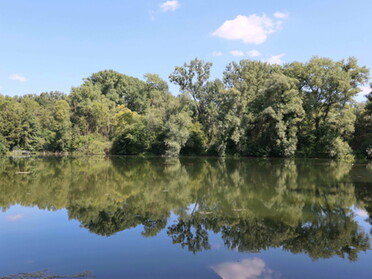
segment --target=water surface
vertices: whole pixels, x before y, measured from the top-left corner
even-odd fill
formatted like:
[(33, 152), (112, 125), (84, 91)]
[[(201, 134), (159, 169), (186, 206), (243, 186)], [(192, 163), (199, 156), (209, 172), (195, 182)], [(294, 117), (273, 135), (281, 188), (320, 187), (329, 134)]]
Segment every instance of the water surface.
[(189, 158), (178, 160), (126, 158), (81, 157), (83, 158), (0, 158), (0, 242), (2, 252), (0, 256), (0, 278), (21, 278), (14, 274), (36, 272), (24, 278), (45, 278), (49, 275), (68, 275), (78, 277), (113, 278), (219, 278), (229, 279), (274, 278), (372, 278), (371, 228), (372, 218), (372, 166), (367, 164), (351, 164), (326, 160), (239, 159), (217, 159)]

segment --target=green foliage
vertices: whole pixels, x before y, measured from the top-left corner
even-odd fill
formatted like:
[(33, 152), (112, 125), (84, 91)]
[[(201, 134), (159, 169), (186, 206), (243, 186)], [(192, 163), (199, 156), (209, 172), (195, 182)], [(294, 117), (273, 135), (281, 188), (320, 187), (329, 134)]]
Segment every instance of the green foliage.
[(111, 141), (109, 141), (104, 137), (98, 134), (88, 134), (90, 135), (86, 135), (80, 136), (74, 140), (73, 146), (72, 150), (75, 152), (90, 155), (103, 155), (108, 154), (111, 149), (112, 145)]
[(174, 71), (169, 78), (171, 82), (176, 84), (180, 86), (181, 92), (187, 93), (193, 98), (195, 106), (198, 114), (201, 118), (205, 112), (204, 103), (208, 82), (210, 75), (210, 69), (213, 63), (204, 63), (204, 61), (197, 59), (190, 61), (190, 65), (186, 63), (181, 67), (176, 66)]
[(112, 151), (114, 154), (131, 155), (135, 155), (143, 153), (147, 151), (150, 147), (153, 140), (147, 128), (145, 118), (137, 113), (130, 110), (122, 105), (118, 107), (118, 111), (115, 117), (115, 134), (117, 135), (114, 140)]
[(182, 154), (189, 155), (201, 155), (205, 153), (206, 152), (207, 142), (207, 137), (204, 132), (202, 124), (198, 122), (197, 122), (190, 124), (189, 131), (189, 137), (185, 145), (182, 149)]
[(88, 83), (76, 88), (72, 88), (72, 92), (69, 96), (71, 107), (73, 113), (72, 118), (74, 125), (78, 126), (81, 132), (86, 135), (90, 133), (99, 133), (107, 137), (111, 136), (113, 127), (113, 118), (115, 110), (115, 103), (110, 100), (103, 95), (98, 85), (95, 85)]
[(367, 102), (363, 105), (355, 108), (356, 119), (355, 126), (355, 131), (354, 136), (351, 142), (352, 147), (356, 150), (361, 154), (369, 159), (372, 159), (372, 99), (372, 93), (367, 94)]
[(190, 125), (191, 119), (188, 112), (184, 111), (175, 115), (171, 115), (167, 122), (165, 124), (165, 142), (166, 150), (165, 155), (168, 157), (176, 157), (180, 154), (181, 149), (186, 143), (189, 137), (190, 132), (187, 127)]
[(347, 155), (351, 155), (352, 154), (352, 150), (348, 143), (343, 141), (341, 138), (335, 138), (330, 145), (330, 147), (329, 154), (331, 158), (336, 158), (340, 159), (344, 158), (348, 158)]
[(142, 112), (146, 110), (147, 104), (146, 84), (142, 81), (136, 78), (125, 75), (112, 70), (105, 70), (93, 74), (89, 77), (85, 79), (85, 85), (89, 86), (93, 85), (99, 88), (100, 93), (107, 97), (110, 100), (117, 104), (124, 105), (133, 111)]
[(335, 145), (335, 141), (338, 137), (345, 141), (350, 140), (350, 136), (354, 131), (355, 116), (350, 111), (349, 103), (352, 103), (352, 98), (360, 91), (359, 87), (368, 81), (369, 76), (369, 72), (367, 68), (358, 66), (356, 59), (352, 57), (347, 60), (335, 61), (325, 58), (315, 57), (306, 63), (301, 63), (297, 62), (286, 65), (284, 69), (285, 74), (298, 79), (298, 87), (302, 95), (305, 118), (300, 125), (299, 142), (299, 149), (306, 152), (311, 156), (322, 154), (326, 154)]
[[(212, 63), (205, 62), (196, 58), (188, 64), (186, 63), (181, 67), (177, 66), (174, 71), (169, 77), (171, 82), (178, 85), (182, 93), (192, 98), (193, 102), (189, 102), (189, 108), (192, 112), (195, 121), (200, 123), (207, 138), (206, 146), (207, 148), (214, 144), (216, 140), (217, 130), (217, 118), (219, 113), (218, 108), (220, 102), (219, 97), (220, 90), (223, 90), (223, 86), (222, 82), (218, 80), (212, 81), (209, 80)], [(202, 151), (203, 148), (199, 150)]]
[[(252, 103), (255, 107), (255, 122), (247, 148), (247, 152), (253, 155), (285, 157), (289, 157), (295, 154), (297, 147), (297, 126), (302, 119), (304, 112), (300, 95), (296, 87), (296, 80), (287, 77), (282, 74), (278, 74), (274, 73), (271, 78), (267, 83), (266, 88), (262, 95), (257, 97), (255, 101)], [(266, 147), (265, 150), (261, 148)]]
[(7, 152), (8, 150), (7, 142), (6, 141), (4, 137), (0, 134), (0, 154), (3, 154)]
[(70, 150), (71, 140), (71, 130), (70, 111), (70, 107), (66, 100), (60, 100), (55, 103), (53, 115), (55, 123), (53, 131), (55, 135), (52, 143), (52, 147), (57, 151), (61, 151), (62, 152)]
[(294, 62), (283, 66), (273, 65), (259, 61), (242, 60), (228, 64), (221, 79), (210, 80), (211, 63), (196, 59), (177, 67), (169, 77), (170, 81), (179, 86), (181, 92), (177, 97), (171, 94), (167, 83), (157, 75), (149, 73), (144, 76), (144, 81), (110, 70), (99, 71), (86, 78), (81, 86), (73, 88), (68, 96), (60, 92), (44, 92), (39, 95), (25, 95), (21, 97), (10, 97), (0, 96), (0, 152), (15, 150), (62, 152), (106, 153), (109, 148), (113, 154), (135, 155), (149, 153), (175, 158), (181, 153), (185, 155), (214, 155), (291, 157), (297, 155), (342, 158), (356, 152), (365, 157), (371, 157), (372, 139), (372, 93), (365, 105), (356, 105), (353, 98), (368, 80), (370, 71), (365, 67), (359, 66), (355, 58), (337, 61), (326, 58), (315, 57), (306, 63)]
[(44, 142), (43, 141), (41, 130), (41, 118), (40, 120), (41, 109), (40, 105), (30, 97), (19, 98), (19, 99), (0, 96), (0, 118), (2, 120), (0, 124), (0, 133), (5, 141), (4, 146), (7, 146), (12, 149), (40, 150)]

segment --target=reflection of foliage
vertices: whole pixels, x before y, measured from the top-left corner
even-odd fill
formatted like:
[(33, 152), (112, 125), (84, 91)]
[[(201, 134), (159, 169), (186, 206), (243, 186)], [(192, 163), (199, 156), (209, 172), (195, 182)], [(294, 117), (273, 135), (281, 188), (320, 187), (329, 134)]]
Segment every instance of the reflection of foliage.
[[(2, 160), (0, 164), (0, 191), (0, 206), (5, 209), (16, 203), (51, 210), (66, 208), (70, 219), (77, 219), (83, 227), (94, 233), (105, 236), (142, 225), (144, 237), (155, 236), (165, 227), (172, 211), (178, 216), (177, 222), (166, 229), (174, 244), (180, 244), (195, 253), (210, 248), (209, 235), (211, 231), (220, 234), (227, 248), (255, 252), (273, 247), (282, 247), (294, 253), (305, 252), (313, 259), (340, 256), (355, 260), (359, 252), (369, 249), (369, 239), (353, 219), (351, 207), (356, 205), (367, 210), (371, 216), (372, 193), (360, 182), (353, 184), (362, 173), (356, 173), (350, 164), (320, 160), (294, 160), (230, 159), (220, 160), (188, 158), (177, 160), (126, 158), (63, 158)], [(362, 175), (369, 184), (370, 175), (364, 168)], [(31, 172), (28, 174), (15, 174), (18, 172)]]
[(92, 272), (87, 271), (76, 274), (68, 275), (58, 275), (52, 274), (46, 271), (41, 271), (37, 272), (27, 273), (22, 273), (4, 276), (0, 278), (1, 279), (46, 279), (65, 278), (86, 278), (90, 277), (91, 273)]
[[(70, 218), (77, 219), (82, 222), (82, 226), (99, 235), (109, 236), (119, 231), (122, 231), (143, 224), (144, 226), (144, 230), (142, 234), (145, 236), (154, 236), (162, 229), (166, 226), (168, 215), (159, 216), (159, 219), (152, 219), (146, 216), (143, 216), (131, 211), (131, 207), (119, 208), (110, 208), (98, 211), (93, 208), (81, 208), (73, 207), (68, 209)], [(151, 217), (155, 218), (158, 216), (153, 216)]]
[[(368, 168), (368, 164), (367, 167), (367, 171), (362, 171), (362, 169), (359, 169), (352, 172), (351, 175), (352, 176), (356, 186), (355, 193), (356, 196), (358, 201), (358, 207), (363, 208), (365, 209), (368, 214), (368, 219), (365, 221), (368, 221), (372, 226), (372, 189), (370, 181), (371, 176), (370, 171), (372, 171)], [(372, 231), (371, 229), (371, 233), (372, 235)]]
[(168, 235), (170, 235), (174, 244), (178, 244), (180, 243), (182, 247), (187, 247), (189, 251), (194, 253), (199, 251), (211, 249), (208, 240), (208, 233), (203, 223), (197, 222), (200, 221), (193, 218), (187, 221), (179, 220), (178, 223), (168, 228)]
[(191, 251), (195, 253), (204, 249), (209, 249), (207, 229), (216, 232), (220, 232), (225, 245), (230, 249), (236, 249), (242, 252), (258, 252), (273, 247), (281, 247), (294, 253), (305, 252), (313, 259), (324, 258), (329, 258), (334, 256), (347, 257), (351, 260), (356, 260), (359, 252), (368, 250), (370, 246), (368, 235), (360, 230), (357, 223), (353, 221), (350, 216), (341, 216), (336, 213), (330, 213), (330, 216), (325, 215), (324, 220), (319, 220), (319, 223), (305, 223), (294, 226), (287, 225), (282, 222), (269, 219), (254, 220), (234, 219), (217, 219), (212, 217), (203, 219), (195, 218), (185, 223), (182, 219), (177, 224), (168, 228), (168, 233), (172, 238), (174, 243), (181, 243), (182, 247), (186, 246)]
[(329, 258), (335, 255), (342, 257), (342, 258), (346, 256), (352, 261), (357, 260), (359, 251), (366, 251), (370, 246), (368, 234), (360, 231), (356, 222), (355, 222), (341, 210), (335, 210), (326, 214), (318, 219), (317, 222), (303, 225), (295, 228), (295, 237), (284, 243), (284, 248), (296, 253), (301, 252), (307, 252), (313, 259), (324, 258)]
[(293, 231), (290, 226), (288, 226), (280, 222), (276, 222), (272, 220), (227, 220), (226, 225), (222, 226), (221, 229), (223, 239), (226, 246), (231, 249), (237, 249), (242, 252), (245, 251), (258, 252), (263, 249), (267, 249), (271, 247), (278, 247), (287, 239), (293, 237)]

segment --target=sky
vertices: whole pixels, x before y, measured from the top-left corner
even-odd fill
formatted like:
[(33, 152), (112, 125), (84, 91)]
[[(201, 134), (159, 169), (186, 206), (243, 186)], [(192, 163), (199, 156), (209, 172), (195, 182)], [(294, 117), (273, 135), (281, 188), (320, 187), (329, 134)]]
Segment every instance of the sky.
[[(372, 38), (370, 14), (372, 7), (372, 0), (314, 0), (310, 1), (278, 0), (257, 1), (245, 0), (139, 0), (135, 1), (123, 0), (66, 0), (62, 1), (40, 0), (0, 0), (0, 93), (10, 96), (58, 90), (69, 94), (72, 87), (81, 85), (83, 79), (100, 70), (112, 69), (124, 74), (141, 78), (147, 73), (156, 73), (168, 81), (169, 74), (178, 66), (196, 57), (213, 63), (212, 78), (220, 78), (228, 62), (244, 59), (254, 59), (278, 64), (296, 61), (306, 62), (313, 56), (327, 57), (338, 60), (354, 56), (359, 59), (359, 64), (372, 68)], [(364, 100), (363, 94), (368, 92), (367, 84), (357, 100)], [(174, 86), (170, 87), (173, 94), (178, 94), (178, 87)]]

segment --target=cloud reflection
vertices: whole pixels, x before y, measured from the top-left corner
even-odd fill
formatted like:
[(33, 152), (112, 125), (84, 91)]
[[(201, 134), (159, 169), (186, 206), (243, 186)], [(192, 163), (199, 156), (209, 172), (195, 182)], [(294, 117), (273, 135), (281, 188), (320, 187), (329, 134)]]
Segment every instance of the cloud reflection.
[(250, 259), (244, 259), (239, 262), (227, 262), (216, 265), (210, 267), (223, 279), (270, 279), (279, 278), (279, 274), (266, 267), (265, 263), (262, 259), (256, 258)]
[(19, 220), (25, 217), (24, 216), (23, 214), (15, 214), (13, 215), (9, 215), (5, 217), (8, 221), (14, 222)]
[(356, 209), (355, 212), (356, 215), (362, 217), (369, 217), (369, 215), (367, 211), (363, 209)]

